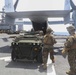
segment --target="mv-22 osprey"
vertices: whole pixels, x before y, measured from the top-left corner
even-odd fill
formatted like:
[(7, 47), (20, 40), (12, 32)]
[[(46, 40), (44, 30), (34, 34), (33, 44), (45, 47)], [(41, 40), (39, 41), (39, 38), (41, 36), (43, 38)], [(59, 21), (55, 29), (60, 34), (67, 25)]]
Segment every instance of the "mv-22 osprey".
[[(61, 10), (57, 9), (55, 10), (51, 9), (48, 7), (50, 9), (42, 9), (40, 10), (36, 8), (35, 10), (31, 10), (27, 11), (29, 10), (21, 11), (16, 11), (15, 9), (16, 7), (14, 6), (18, 3), (15, 3), (15, 5), (13, 5), (13, 1), (11, 0), (5, 0), (5, 15), (6, 13), (5, 18), (5, 23), (7, 24), (14, 25), (15, 23), (15, 19), (18, 18), (29, 18), (31, 20), (32, 24), (33, 27), (35, 31), (42, 30), (43, 30), (44, 34), (46, 33), (46, 29), (48, 25), (48, 18), (63, 18), (64, 20), (63, 19), (64, 24), (66, 24), (70, 22), (70, 0), (64, 0), (64, 9), (63, 10), (59, 9)], [(55, 6), (57, 6), (56, 2), (57, 0), (56, 1), (52, 0), (45, 0), (44, 2), (43, 0), (39, 2), (37, 3), (42, 3), (37, 5), (42, 5), (43, 8), (43, 6), (47, 7), (49, 4), (50, 8), (52, 3), (53, 4), (55, 8)], [(24, 0), (24, 2), (29, 2), (29, 3), (28, 6), (29, 8), (30, 5), (29, 4), (31, 4), (31, 6), (34, 6), (30, 3), (30, 0)], [(17, 2), (20, 0), (15, 1)], [(36, 0), (35, 2), (37, 2)], [(59, 0), (58, 1), (59, 3)], [(43, 1), (43, 4), (42, 2)], [(44, 4), (45, 3), (47, 4)], [(26, 5), (25, 6), (26, 8)]]

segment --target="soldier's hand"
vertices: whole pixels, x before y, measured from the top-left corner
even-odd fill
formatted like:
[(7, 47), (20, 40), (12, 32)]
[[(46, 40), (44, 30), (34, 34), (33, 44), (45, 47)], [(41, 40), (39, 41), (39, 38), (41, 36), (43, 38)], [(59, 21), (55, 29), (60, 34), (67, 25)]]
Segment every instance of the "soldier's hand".
[(63, 49), (62, 52), (63, 55), (65, 53), (65, 49)]
[(67, 52), (65, 48), (63, 48), (62, 51), (62, 55), (65, 59), (67, 55)]

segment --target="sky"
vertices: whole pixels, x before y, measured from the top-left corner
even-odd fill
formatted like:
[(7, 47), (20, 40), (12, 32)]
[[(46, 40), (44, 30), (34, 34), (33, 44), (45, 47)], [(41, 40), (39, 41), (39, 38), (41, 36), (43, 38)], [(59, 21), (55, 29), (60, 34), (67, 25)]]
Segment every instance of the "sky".
[[(65, 0), (44, 0), (46, 1), (42, 0), (19, 0), (19, 1), (18, 5), (17, 10), (23, 11), (21, 10), (35, 10), (37, 9), (41, 10), (45, 9), (49, 10), (49, 9), (53, 10), (60, 9), (58, 10), (63, 10), (64, 8), (64, 4)], [(0, 11), (4, 5), (5, 1), (6, 0), (0, 0)], [(72, 0), (74, 3), (76, 6), (76, 0)], [(13, 0), (13, 4), (14, 4), (16, 0)], [(66, 1), (68, 2), (69, 0)], [(66, 5), (68, 5), (67, 3)], [(7, 1), (8, 1), (9, 0), (7, 0)]]
[[(64, 10), (64, 4), (65, 0), (44, 0), (46, 1), (42, 0), (19, 0), (18, 6), (17, 7), (17, 11), (24, 11), (37, 10), (37, 9), (40, 10), (51, 10), (49, 9), (54, 10)], [(54, 25), (50, 25), (51, 28), (56, 32), (67, 32), (66, 27), (69, 25), (60, 24), (56, 25), (58, 24)], [(0, 10), (1, 12), (3, 5), (4, 7), (5, 0), (0, 0)], [(62, 18), (55, 18), (58, 20), (62, 20)], [(29, 26), (27, 26), (26, 29), (29, 29)], [(14, 2), (17, 0), (13, 0), (13, 5), (14, 3)], [(76, 0), (72, 0), (74, 1), (75, 4), (76, 2)], [(49, 19), (48, 19), (49, 21), (51, 20)], [(67, 0), (67, 1), (68, 1), (69, 0)], [(66, 5), (67, 5), (67, 4), (66, 3)], [(30, 28), (31, 28), (31, 27), (30, 26)], [(25, 29), (25, 28), (24, 27), (24, 29)]]
[[(43, 10), (47, 9), (48, 10), (53, 9), (51, 10), (59, 9), (63, 10), (64, 8), (64, 1), (66, 0), (44, 0), (46, 1), (42, 0), (19, 0), (19, 1), (18, 5), (17, 10), (21, 11), (26, 10), (30, 11), (28, 10), (37, 10), (35, 9)], [(1, 0), (0, 3), (1, 1), (0, 6), (0, 11), (1, 9), (4, 5), (5, 0)], [(13, 0), (13, 5), (14, 3), (14, 2), (17, 0)], [(43, 2), (44, 2), (44, 3), (43, 4)]]
[[(19, 10), (20, 9), (21, 12), (22, 10), (25, 9), (23, 10), (29, 10), (27, 11), (32, 10), (48, 10), (52, 9), (50, 10), (60, 9), (64, 9), (64, 0), (44, 0), (46, 1), (42, 0), (26, 0), (24, 1), (26, 2), (22, 2), (25, 0), (21, 0), (19, 2), (19, 6), (23, 9), (22, 9), (19, 8), (16, 9)], [(62, 4), (62, 7), (58, 6)], [(20, 5), (21, 4), (23, 5)], [(56, 7), (55, 8), (55, 6), (56, 6)]]

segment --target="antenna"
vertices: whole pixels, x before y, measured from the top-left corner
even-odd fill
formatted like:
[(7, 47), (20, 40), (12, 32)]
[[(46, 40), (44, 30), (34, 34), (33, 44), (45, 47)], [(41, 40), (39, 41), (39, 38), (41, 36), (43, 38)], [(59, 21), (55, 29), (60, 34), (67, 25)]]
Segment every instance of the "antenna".
[(16, 1), (14, 5), (14, 9), (16, 12), (16, 10), (19, 0), (16, 0)]

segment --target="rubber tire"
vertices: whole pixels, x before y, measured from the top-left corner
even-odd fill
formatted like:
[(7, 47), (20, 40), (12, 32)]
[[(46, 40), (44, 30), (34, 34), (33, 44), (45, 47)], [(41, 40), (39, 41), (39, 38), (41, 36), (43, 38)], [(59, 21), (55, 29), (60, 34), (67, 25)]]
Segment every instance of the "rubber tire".
[(15, 63), (17, 58), (15, 53), (13, 49), (12, 51), (11, 56), (12, 62), (13, 60)]
[(42, 51), (40, 51), (37, 57), (37, 62), (42, 63), (43, 62), (42, 59)]

